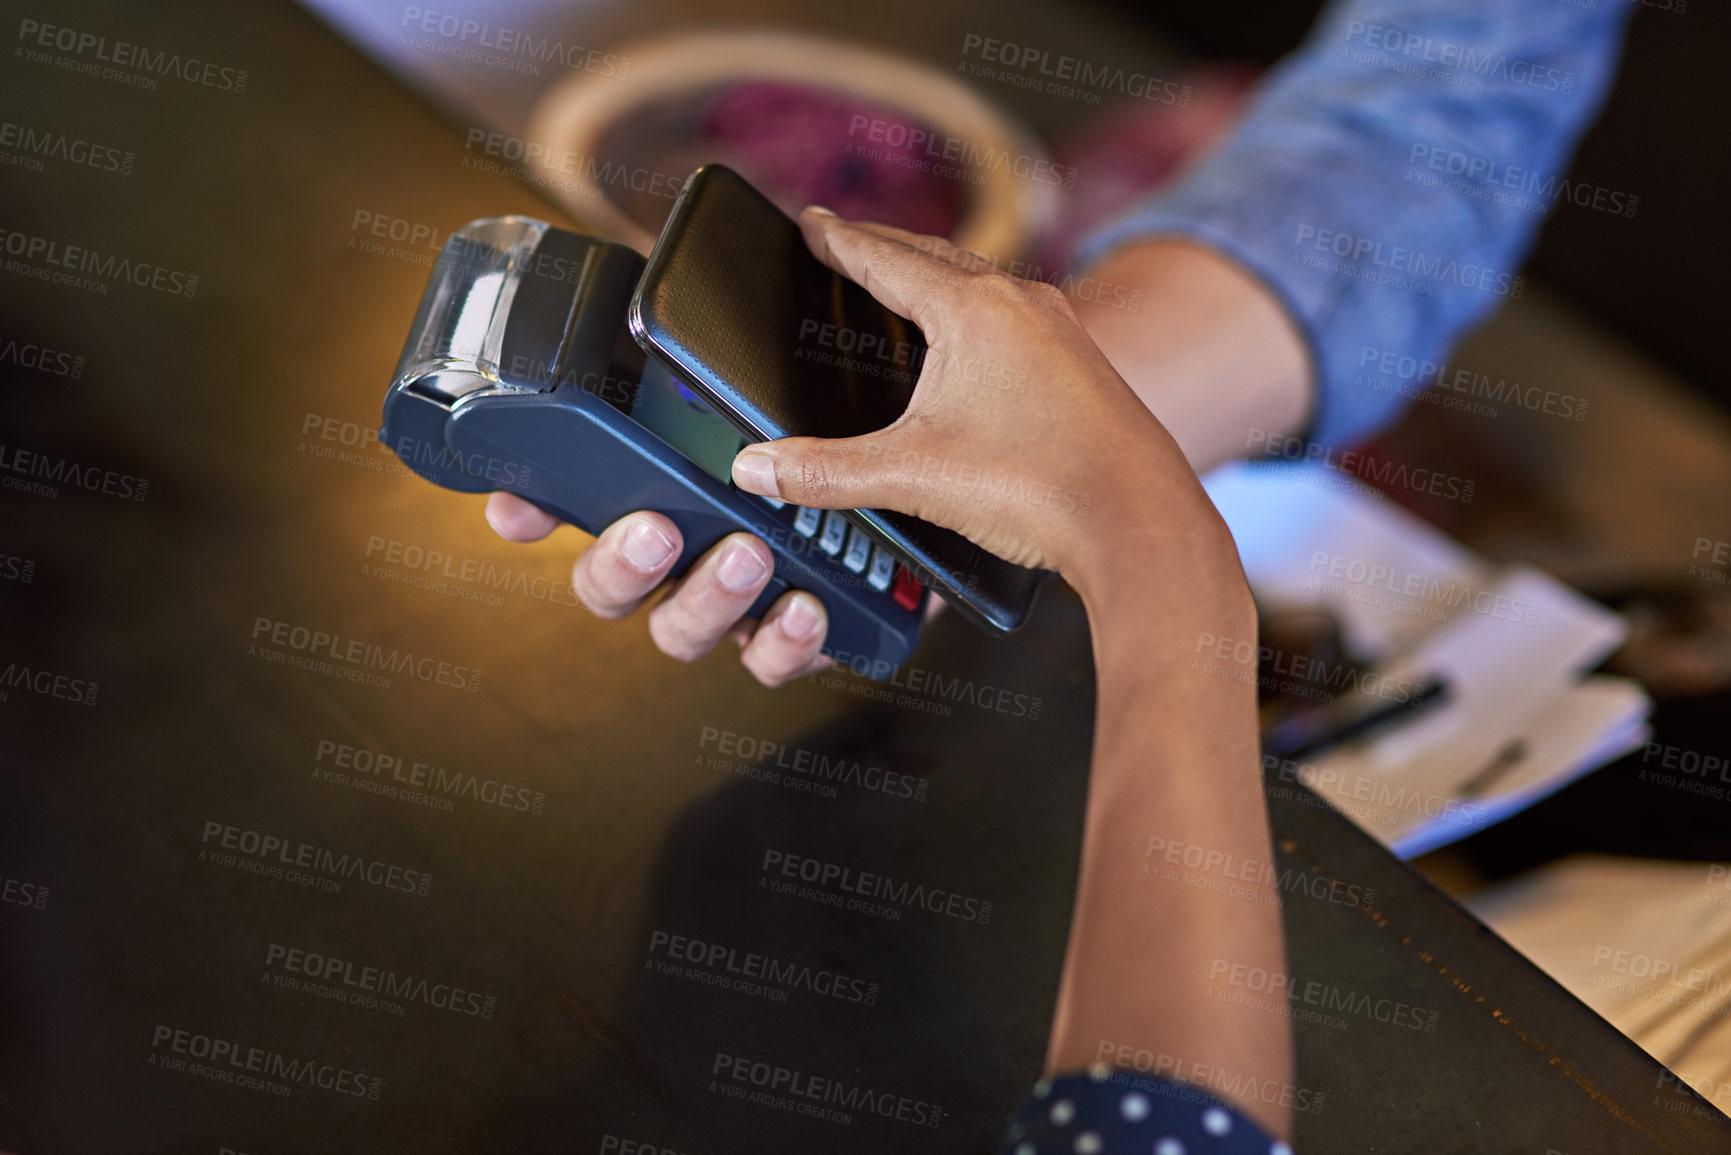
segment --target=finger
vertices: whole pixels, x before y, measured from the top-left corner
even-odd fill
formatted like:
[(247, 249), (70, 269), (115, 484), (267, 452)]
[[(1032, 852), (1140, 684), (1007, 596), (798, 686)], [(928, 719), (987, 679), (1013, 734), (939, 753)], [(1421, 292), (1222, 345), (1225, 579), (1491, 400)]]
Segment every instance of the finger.
[(786, 594), (776, 601), (743, 648), (740, 661), (765, 686), (776, 687), (812, 671), (815, 662), (822, 658), (820, 651), (827, 632), (827, 615), (820, 601), (809, 592), (795, 591)]
[(545, 538), (560, 524), (559, 520), (526, 500), (503, 491), (495, 491), (489, 495), (485, 510), (485, 517), (489, 524), (501, 537), (514, 542), (534, 542)]
[(914, 499), (921, 457), (902, 448), (909, 442), (894, 428), (853, 438), (835, 439), (796, 437), (746, 446), (735, 458), (731, 470), (735, 485), (744, 491), (818, 509), (884, 508), (918, 515), (910, 503)]
[(649, 623), (652, 638), (663, 653), (689, 662), (705, 655), (741, 620), (771, 578), (774, 563), (766, 544), (746, 532), (730, 534), (708, 552), (665, 599), (650, 612)]
[(988, 273), (1001, 272), (995, 262), (971, 250), (963, 248), (940, 236), (916, 233), (896, 226), (875, 222), (857, 221), (850, 222), (853, 226), (900, 242), (932, 256), (955, 268), (974, 273)]
[(588, 609), (601, 618), (614, 619), (630, 614), (664, 579), (680, 553), (682, 539), (678, 529), (663, 514), (638, 511), (611, 524), (578, 559), (573, 568), (573, 590)]
[(1056, 289), (1050, 282), (1022, 277), (999, 268), (993, 260), (934, 235), (914, 233), (892, 225), (863, 222), (848, 222), (851, 227), (873, 233), (909, 246), (971, 277), (969, 290), (976, 293), (983, 292), (1014, 300), (1027, 299), (1046, 307), (1054, 307), (1063, 300), (1063, 294), (1047, 291)]
[(943, 313), (959, 300), (966, 284), (978, 275), (963, 271), (934, 256), (901, 241), (845, 222), (827, 210), (808, 208), (800, 214), (799, 225), (811, 252), (823, 263), (864, 287), (878, 302), (919, 326), (930, 343), (937, 343)]

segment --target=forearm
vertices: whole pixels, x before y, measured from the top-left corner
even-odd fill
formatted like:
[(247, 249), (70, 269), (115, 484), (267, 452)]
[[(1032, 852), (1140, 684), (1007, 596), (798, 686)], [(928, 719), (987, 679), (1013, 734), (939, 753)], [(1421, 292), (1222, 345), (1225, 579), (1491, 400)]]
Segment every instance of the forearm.
[[(1520, 264), (1549, 204), (1557, 200), (1571, 151), (1610, 88), (1628, 4), (1562, 5), (1525, 0), (1344, 0), (1325, 11), (1308, 42), (1269, 76), (1247, 117), (1213, 155), (1186, 178), (1093, 234), (1076, 254), (1088, 277), (1144, 293), (1141, 308), (1113, 319), (1091, 305), (1089, 331), (1122, 331), (1097, 339), (1118, 369), (1175, 433), (1199, 469), (1218, 462), (1222, 443), (1242, 457), (1247, 423), (1268, 433), (1304, 434), (1327, 446), (1344, 447), (1392, 422), (1428, 379), (1375, 371), (1385, 361), (1440, 364), (1455, 341), (1504, 299), (1521, 295)], [(1254, 273), (1253, 283), (1300, 327), (1316, 386), (1302, 428), (1266, 392), (1279, 382), (1264, 371), (1230, 373), (1231, 353), (1203, 342), (1201, 371), (1173, 382), (1162, 368), (1164, 350), (1136, 344), (1134, 329), (1165, 327), (1164, 317), (1186, 317), (1181, 303), (1150, 299), (1171, 289), (1167, 269), (1118, 264), (1120, 253), (1182, 238), (1220, 254), (1220, 263)], [(1219, 435), (1196, 432), (1217, 417)]]
[[(1190, 660), (1200, 633), (1255, 641), (1255, 611), (1230, 548), (1215, 548), (1211, 532), (1186, 557), (1165, 560), (1121, 550), (1110, 574), (1080, 583), (1093, 632), (1098, 678), (1097, 722), (1078, 892), (1048, 1056), (1048, 1071), (1072, 1070), (1140, 1052), (1157, 1055), (1155, 1071), (1183, 1081), (1215, 1070), (1233, 1083), (1284, 1088), (1291, 1083), (1291, 1044), (1286, 1018), (1206, 997), (1218, 960), (1279, 974), (1285, 970), (1278, 894), (1269, 871), (1248, 867), (1272, 862), (1257, 743), (1254, 683), (1246, 678), (1210, 676)], [(1291, 1122), (1277, 1095), (1240, 1099), (1236, 1104), (1272, 1135), (1286, 1137)], [(1149, 846), (1194, 848), (1208, 862), (1234, 864), (1233, 871), (1170, 867)]]
[(1094, 299), (1071, 301), (1080, 322), (1120, 374), (1174, 438), (1198, 473), (1247, 454), (1247, 446), (1302, 432), (1312, 406), (1312, 371), (1304, 341), (1286, 311), (1265, 286), (1214, 251), (1173, 236), (1131, 243), (1102, 259), (1089, 273), (1101, 281), (1130, 286), (1141, 294), (1135, 313)]

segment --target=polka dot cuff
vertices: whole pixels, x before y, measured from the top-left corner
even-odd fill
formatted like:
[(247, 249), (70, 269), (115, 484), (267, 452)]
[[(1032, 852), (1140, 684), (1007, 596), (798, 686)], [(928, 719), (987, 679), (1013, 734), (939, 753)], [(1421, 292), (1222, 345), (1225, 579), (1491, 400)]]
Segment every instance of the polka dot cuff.
[(999, 1155), (1293, 1155), (1287, 1144), (1271, 1140), (1253, 1123), (1222, 1101), (1196, 1088), (1154, 1076), (1115, 1071), (1098, 1065), (1087, 1072), (1038, 1083), (1032, 1096), (1014, 1116)]

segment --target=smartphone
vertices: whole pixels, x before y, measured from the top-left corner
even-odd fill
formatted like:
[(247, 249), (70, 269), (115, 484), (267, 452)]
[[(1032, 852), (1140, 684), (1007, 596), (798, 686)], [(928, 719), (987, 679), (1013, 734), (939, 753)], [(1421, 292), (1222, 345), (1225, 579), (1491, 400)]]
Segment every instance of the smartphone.
[[(927, 347), (917, 326), (876, 301), (865, 289), (819, 262), (809, 251), (796, 223), (736, 172), (713, 163), (698, 169), (686, 183), (655, 245), (630, 304), (627, 323), (634, 338), (752, 442), (795, 436), (852, 437), (887, 427), (906, 411)], [(846, 518), (896, 555), (915, 576), (982, 628), (1005, 634), (1024, 624), (1045, 573), (1007, 563), (954, 532), (890, 510), (849, 510)]]

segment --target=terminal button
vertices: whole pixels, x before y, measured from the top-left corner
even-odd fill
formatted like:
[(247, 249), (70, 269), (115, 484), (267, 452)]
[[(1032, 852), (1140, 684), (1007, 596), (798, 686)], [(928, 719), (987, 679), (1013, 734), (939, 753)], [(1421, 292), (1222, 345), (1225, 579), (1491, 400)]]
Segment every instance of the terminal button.
[(872, 550), (872, 540), (855, 525), (850, 530), (850, 535), (846, 552), (843, 558), (843, 565), (852, 572), (859, 573), (864, 572)]
[(824, 514), (823, 529), (818, 545), (825, 553), (834, 556), (840, 553), (848, 532), (851, 527), (842, 511), (832, 510)]
[(798, 510), (794, 523), (795, 530), (801, 535), (809, 538), (816, 534), (822, 521), (822, 511), (816, 509), (803, 507)]
[(918, 607), (923, 588), (906, 566), (901, 566), (896, 574), (892, 596), (896, 603), (906, 609), (912, 611)]
[(881, 593), (889, 590), (897, 563), (893, 554), (881, 546), (876, 546), (873, 551), (867, 576), (867, 583), (873, 589)]

